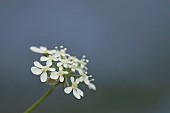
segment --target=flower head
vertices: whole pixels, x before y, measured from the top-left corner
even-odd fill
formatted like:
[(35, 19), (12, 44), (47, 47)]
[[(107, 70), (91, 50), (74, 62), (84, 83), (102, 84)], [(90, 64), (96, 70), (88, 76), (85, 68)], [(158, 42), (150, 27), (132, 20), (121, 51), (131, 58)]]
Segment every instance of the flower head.
[(64, 86), (64, 92), (67, 94), (73, 92), (73, 95), (78, 99), (79, 99), (84, 96), (84, 93), (78, 87), (78, 85), (83, 83), (87, 85), (90, 88), (88, 89), (96, 90), (96, 86), (92, 83), (91, 82), (95, 80), (91, 78), (93, 77), (92, 76), (87, 74), (87, 63), (90, 61), (84, 56), (80, 59), (79, 59), (75, 56), (71, 56), (71, 55), (67, 53), (67, 48), (62, 47), (64, 46), (57, 47), (56, 46), (54, 50), (49, 50), (45, 47), (41, 46), (39, 48), (34, 46), (30, 47), (30, 49), (31, 51), (42, 54), (41, 58), (40, 56), (40, 61), (45, 62), (47, 63), (45, 64), (47, 65), (43, 66), (37, 61), (34, 62), (34, 66), (32, 67), (31, 68), (32, 73), (36, 75), (40, 75), (40, 78), (41, 82), (51, 85), (54, 85), (59, 83), (64, 85), (61, 86)]

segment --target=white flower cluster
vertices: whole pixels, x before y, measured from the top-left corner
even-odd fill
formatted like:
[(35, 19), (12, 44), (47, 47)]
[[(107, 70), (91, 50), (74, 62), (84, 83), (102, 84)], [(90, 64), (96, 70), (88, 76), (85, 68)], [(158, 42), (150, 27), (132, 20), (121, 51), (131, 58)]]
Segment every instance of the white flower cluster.
[(78, 87), (79, 83), (84, 83), (90, 88), (88, 89), (96, 90), (96, 88), (94, 84), (90, 82), (94, 81), (94, 79), (92, 79), (92, 75), (87, 76), (87, 70), (88, 68), (86, 66), (89, 61), (90, 60), (85, 59), (85, 56), (84, 56), (80, 59), (77, 58), (77, 57), (69, 55), (70, 54), (66, 53), (67, 49), (62, 46), (60, 46), (60, 48), (55, 47), (55, 49), (53, 50), (49, 50), (45, 47), (42, 46), (40, 47), (31, 46), (30, 49), (31, 51), (42, 54), (41, 58), (40, 56), (40, 61), (45, 62), (46, 62), (46, 65), (44, 66), (42, 65), (37, 61), (34, 62), (34, 66), (32, 67), (31, 68), (32, 73), (36, 75), (40, 75), (40, 81), (48, 84), (53, 85), (60, 83), (62, 83), (65, 88), (64, 87), (64, 92), (67, 94), (71, 93), (73, 90), (73, 95), (78, 99), (79, 99), (84, 96), (84, 93)]

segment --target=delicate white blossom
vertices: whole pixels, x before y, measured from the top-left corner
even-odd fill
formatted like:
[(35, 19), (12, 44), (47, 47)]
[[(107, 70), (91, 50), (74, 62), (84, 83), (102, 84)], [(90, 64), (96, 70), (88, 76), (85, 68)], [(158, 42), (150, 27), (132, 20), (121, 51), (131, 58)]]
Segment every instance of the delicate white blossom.
[(67, 66), (71, 63), (66, 57), (65, 59), (59, 58), (60, 63), (59, 61), (57, 64), (58, 67), (62, 66), (66, 68), (69, 67)]
[(85, 75), (87, 74), (82, 74), (80, 78), (79, 79), (80, 82), (83, 82), (84, 80), (85, 84), (89, 85), (90, 81), (89, 80), (89, 76)]
[(84, 94), (83, 91), (81, 91), (78, 87), (79, 81), (77, 78), (75, 81), (73, 77), (71, 77), (71, 81), (72, 85), (70, 87), (66, 87), (64, 90), (65, 93), (67, 94), (71, 93), (72, 89), (73, 91), (73, 95), (78, 99), (80, 99), (82, 95), (83, 98)]
[(82, 59), (79, 61), (80, 65), (81, 68), (85, 68), (87, 63), (86, 63), (85, 59)]
[(75, 64), (73, 63), (78, 63), (79, 61), (79, 59), (77, 57), (73, 56), (69, 56), (68, 60), (72, 63)]
[(42, 82), (46, 82), (48, 77), (47, 75), (47, 71), (55, 71), (55, 68), (49, 67), (53, 64), (49, 62), (46, 62), (46, 66), (42, 66), (38, 61), (35, 61), (34, 64), (36, 66), (31, 67), (31, 69), (32, 73), (36, 75), (40, 75), (40, 79)]
[(45, 57), (47, 56), (41, 56), (40, 61), (47, 61), (51, 63), (53, 62), (51, 61), (58, 61), (58, 56), (56, 55), (48, 55), (50, 56)]
[(68, 74), (68, 72), (63, 70), (63, 67), (59, 67), (59, 71), (57, 72), (52, 72), (50, 76), (52, 80), (53, 78), (55, 80), (59, 78), (59, 81), (62, 82), (64, 81), (64, 74)]
[(74, 71), (78, 70), (78, 63), (74, 63), (71, 65), (69, 65), (69, 68), (73, 71), (71, 72), (76, 72)]
[(67, 48), (64, 48), (63, 50), (63, 46), (60, 46), (60, 50), (59, 51), (57, 47), (54, 47), (57, 49), (56, 53), (60, 58), (64, 58), (70, 55), (66, 53)]

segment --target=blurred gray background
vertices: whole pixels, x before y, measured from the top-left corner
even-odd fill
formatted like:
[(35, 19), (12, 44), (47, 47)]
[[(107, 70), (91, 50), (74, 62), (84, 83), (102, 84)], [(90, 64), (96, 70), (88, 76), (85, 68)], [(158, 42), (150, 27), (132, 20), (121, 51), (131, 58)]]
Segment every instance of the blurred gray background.
[(39, 59), (40, 55), (30, 52), (29, 47), (32, 45), (39, 46), (44, 45), (51, 49), (55, 46), (63, 45), (68, 48), (68, 52), (73, 55), (80, 57), (85, 54), (90, 60), (89, 66), (89, 71), (95, 78), (95, 83), (97, 87), (97, 91), (91, 91), (86, 87), (81, 88), (85, 93), (85, 97), (80, 100), (75, 99), (72, 94), (67, 96), (61, 87), (56, 90), (53, 94), (36, 109), (33, 113), (170, 113), (170, 27), (170, 0), (0, 0), (0, 81), (1, 90), (0, 95), (0, 113), (21, 113), (38, 99), (50, 86), (42, 84), (37, 76), (31, 73), (30, 68), (35, 60)]

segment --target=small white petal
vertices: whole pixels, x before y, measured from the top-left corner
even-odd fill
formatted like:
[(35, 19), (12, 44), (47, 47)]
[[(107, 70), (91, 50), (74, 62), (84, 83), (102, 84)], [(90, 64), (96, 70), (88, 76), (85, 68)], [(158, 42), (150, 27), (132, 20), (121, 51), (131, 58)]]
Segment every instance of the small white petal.
[(81, 65), (81, 68), (84, 68), (84, 65)]
[(43, 72), (40, 77), (41, 82), (46, 82), (48, 77), (47, 78), (47, 73), (45, 72)]
[(59, 75), (56, 74), (58, 73), (52, 73), (50, 76), (50, 78), (54, 79), (58, 79)]
[(71, 77), (71, 81), (73, 84), (74, 80), (74, 77)]
[(34, 64), (36, 67), (40, 68), (44, 67), (37, 61), (35, 61)]
[(55, 71), (55, 68), (49, 68), (49, 71)]
[(96, 90), (96, 86), (93, 84), (91, 83), (88, 85), (89, 89)]
[(66, 71), (63, 72), (66, 74), (68, 74), (68, 72)]
[(67, 95), (68, 94), (72, 91), (72, 87), (68, 87), (64, 89), (64, 91)]
[(47, 61), (48, 59), (48, 57), (42, 56), (41, 55), (40, 61)]
[(40, 49), (44, 51), (48, 49), (47, 48), (43, 46), (40, 46)]
[(70, 69), (74, 72), (75, 72), (75, 69), (74, 68)]
[(36, 67), (31, 67), (31, 72), (36, 75), (40, 75), (42, 72), (42, 70)]
[(50, 73), (52, 74), (57, 74), (57, 72), (55, 71), (53, 72)]
[(79, 79), (77, 78), (75, 82), (77, 83), (75, 84), (79, 84)]
[(66, 69), (68, 66), (65, 62), (63, 65)]
[(83, 82), (84, 80), (85, 79), (81, 76), (79, 79), (80, 82)]
[(90, 82), (87, 77), (86, 79), (84, 79), (85, 84), (87, 84), (87, 86)]
[(46, 63), (47, 66), (51, 66), (52, 65), (52, 61), (50, 60), (49, 59)]
[(54, 58), (53, 61), (58, 61), (58, 58)]
[(73, 90), (73, 95), (78, 99), (80, 99), (81, 98), (77, 91), (75, 90)]
[(56, 50), (51, 50), (50, 49), (49, 54), (55, 54), (56, 52)]
[(55, 56), (55, 57), (59, 57), (60, 55), (59, 51), (56, 51)]
[(62, 82), (64, 81), (64, 77), (62, 76), (61, 75), (59, 79), (61, 83)]
[(30, 50), (36, 53), (43, 53), (41, 49), (37, 47), (33, 46), (32, 47), (31, 45)]
[(83, 71), (81, 69), (77, 69), (77, 70), (81, 76), (82, 74), (83, 76)]
[(63, 59), (61, 58), (59, 58), (59, 61), (63, 61)]
[(58, 62), (57, 65), (59, 67), (61, 67), (62, 63), (60, 62)]
[(60, 65), (59, 70), (62, 71), (63, 69), (62, 65), (61, 67)]
[(79, 95), (84, 96), (83, 90), (82, 92), (81, 90), (77, 88), (77, 91)]

